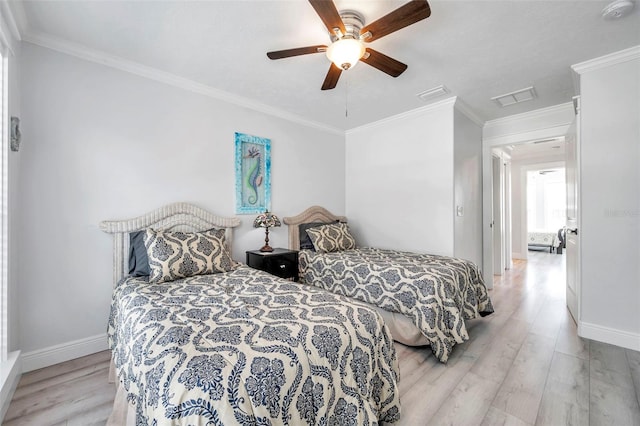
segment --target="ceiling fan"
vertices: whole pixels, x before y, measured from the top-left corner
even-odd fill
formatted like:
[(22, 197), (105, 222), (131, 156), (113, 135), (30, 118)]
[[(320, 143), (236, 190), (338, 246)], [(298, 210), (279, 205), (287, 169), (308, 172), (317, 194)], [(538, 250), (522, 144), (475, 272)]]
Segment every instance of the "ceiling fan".
[(318, 45), (268, 52), (267, 56), (273, 60), (308, 54), (324, 52), (332, 62), (321, 89), (326, 90), (335, 88), (341, 73), (353, 67), (359, 60), (394, 77), (398, 77), (407, 69), (407, 65), (375, 50), (364, 46), (364, 43), (369, 43), (430, 16), (430, 6), (426, 0), (412, 0), (379, 19), (365, 26), (362, 16), (357, 12), (351, 10), (338, 12), (332, 0), (308, 0), (327, 28), (332, 42), (329, 46)]

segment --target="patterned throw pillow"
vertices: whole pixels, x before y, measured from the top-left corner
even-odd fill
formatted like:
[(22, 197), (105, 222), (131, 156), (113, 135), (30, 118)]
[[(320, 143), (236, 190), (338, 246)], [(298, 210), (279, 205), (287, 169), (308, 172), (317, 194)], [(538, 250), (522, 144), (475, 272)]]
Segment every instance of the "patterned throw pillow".
[(321, 252), (333, 252), (345, 250), (355, 249), (356, 245), (355, 240), (351, 234), (346, 223), (336, 223), (308, 229), (306, 231), (310, 238), (316, 251)]
[(299, 246), (300, 250), (315, 250), (312, 242), (309, 236), (306, 232), (306, 230), (311, 228), (320, 227), (325, 225), (328, 223), (320, 222), (313, 222), (311, 223), (304, 223), (299, 225), (299, 236), (300, 244)]
[(233, 270), (234, 264), (224, 244), (225, 231), (221, 229), (213, 229), (202, 232), (191, 233), (185, 232), (157, 231), (147, 228), (144, 239), (149, 261), (150, 270), (149, 283), (160, 283), (197, 275), (225, 272)]

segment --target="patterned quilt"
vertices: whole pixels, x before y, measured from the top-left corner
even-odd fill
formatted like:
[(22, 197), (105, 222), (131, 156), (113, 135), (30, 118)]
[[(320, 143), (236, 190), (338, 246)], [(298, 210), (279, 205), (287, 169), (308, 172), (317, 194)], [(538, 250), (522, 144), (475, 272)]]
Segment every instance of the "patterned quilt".
[(455, 344), (469, 339), (464, 320), (477, 318), (493, 312), (493, 308), (480, 272), (474, 263), (461, 259), (435, 255), (420, 254), (371, 248), (361, 248), (329, 253), (319, 253), (304, 249), (299, 253), (300, 273), (303, 282), (328, 290), (334, 293), (351, 297), (393, 312), (400, 313), (410, 318), (427, 339), (435, 356), (442, 362), (446, 362)]
[(387, 328), (376, 312), (358, 302), (315, 288), (283, 280), (245, 266), (230, 272), (198, 276), (160, 284), (149, 284), (146, 277), (123, 279), (114, 291), (108, 328), (109, 341), (118, 377), (128, 394), (129, 401), (136, 406), (136, 425), (267, 425), (276, 424), (375, 425), (383, 421), (393, 423), (399, 419), (398, 365), (395, 350)]

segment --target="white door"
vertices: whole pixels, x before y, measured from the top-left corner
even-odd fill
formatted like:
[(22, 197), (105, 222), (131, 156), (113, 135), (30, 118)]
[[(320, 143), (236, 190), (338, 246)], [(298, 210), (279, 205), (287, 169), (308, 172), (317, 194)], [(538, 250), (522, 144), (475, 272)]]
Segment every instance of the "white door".
[(493, 183), (492, 194), (493, 219), (492, 224), (493, 228), (493, 273), (496, 275), (503, 275), (505, 267), (504, 266), (503, 233), (503, 206), (502, 199), (503, 195), (502, 166), (502, 160), (496, 156), (492, 156)]
[(566, 171), (567, 216), (566, 223), (566, 300), (567, 306), (575, 322), (579, 322), (579, 306), (580, 284), (579, 264), (580, 260), (579, 227), (579, 176), (578, 171), (579, 127), (579, 103), (576, 103), (576, 116), (567, 133), (565, 150)]

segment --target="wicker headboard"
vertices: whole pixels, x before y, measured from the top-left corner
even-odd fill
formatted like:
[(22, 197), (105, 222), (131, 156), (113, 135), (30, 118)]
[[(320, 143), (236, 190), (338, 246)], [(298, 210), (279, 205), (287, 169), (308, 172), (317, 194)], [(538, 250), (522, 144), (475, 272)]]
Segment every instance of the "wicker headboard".
[(240, 219), (236, 217), (221, 217), (192, 204), (186, 203), (174, 203), (165, 206), (141, 216), (132, 219), (104, 221), (100, 223), (100, 229), (105, 232), (113, 234), (114, 240), (114, 249), (113, 253), (114, 265), (114, 285), (128, 273), (129, 251), (129, 233), (149, 228), (157, 230), (171, 230), (189, 232), (205, 231), (212, 228), (225, 229), (225, 237), (227, 248), (230, 254), (233, 235), (232, 230), (240, 224)]
[(346, 222), (347, 220), (345, 216), (336, 216), (324, 208), (319, 206), (312, 206), (296, 216), (290, 217), (283, 217), (283, 222), (288, 225), (289, 248), (293, 250), (299, 250), (299, 226), (300, 224), (316, 222), (324, 223), (341, 222)]

